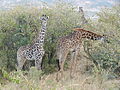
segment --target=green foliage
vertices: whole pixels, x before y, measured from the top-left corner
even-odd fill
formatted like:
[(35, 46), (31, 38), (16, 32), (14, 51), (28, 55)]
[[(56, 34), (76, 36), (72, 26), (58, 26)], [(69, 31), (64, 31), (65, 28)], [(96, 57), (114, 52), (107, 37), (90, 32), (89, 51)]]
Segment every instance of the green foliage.
[[(56, 42), (58, 38), (65, 35), (69, 33), (73, 27), (80, 23), (80, 15), (79, 13), (75, 11), (75, 7), (74, 7), (70, 4), (66, 3), (62, 3), (60, 2), (58, 3), (57, 3), (50, 9), (45, 8), (41, 10), (40, 10), (37, 8), (31, 8), (21, 7), (17, 7), (11, 10), (0, 12), (1, 17), (0, 18), (0, 40), (0, 52), (1, 56), (0, 57), (0, 61), (2, 64), (0, 67), (2, 68), (4, 67), (10, 70), (14, 70), (16, 68), (15, 66), (17, 65), (16, 58), (16, 53), (19, 47), (28, 44), (30, 44), (36, 36), (37, 34), (40, 30), (41, 26), (41, 22), (39, 19), (42, 14), (46, 14), (46, 15), (50, 16), (47, 27), (48, 30), (47, 31), (45, 43), (45, 51), (46, 51), (44, 60), (43, 64), (44, 63), (43, 67), (48, 66), (49, 66), (48, 63), (51, 64), (55, 64), (55, 52)], [(50, 65), (52, 66), (51, 68), (56, 65)]]
[[(29, 44), (33, 41), (37, 34), (40, 30), (41, 26), (40, 15), (44, 14), (48, 15), (50, 18), (48, 21), (46, 38), (45, 39), (45, 47), (44, 45), (45, 51), (45, 55), (43, 59), (43, 69), (45, 73), (50, 73), (56, 71), (56, 60), (55, 56), (56, 44), (58, 38), (68, 34), (73, 31), (71, 29), (77, 26), (80, 26), (81, 20), (81, 15), (76, 11), (76, 7), (73, 6), (73, 5), (66, 2), (57, 2), (50, 8), (45, 8), (41, 9), (41, 10), (37, 8), (17, 7), (11, 10), (5, 11), (0, 12), (0, 64), (0, 68), (5, 68), (9, 71), (17, 69), (16, 68), (17, 62), (16, 57), (16, 53), (19, 47), (25, 45)], [(97, 33), (106, 34), (111, 42), (108, 44), (93, 44), (92, 50), (90, 52), (91, 56), (97, 61), (101, 68), (107, 69), (112, 71), (113, 73), (119, 66), (120, 68), (120, 40), (119, 42), (120, 36), (120, 10), (119, 12), (120, 7), (118, 6), (114, 6), (114, 7), (110, 9), (111, 8), (101, 10), (101, 12), (97, 14), (100, 17), (96, 20), (91, 20), (91, 25), (92, 27), (87, 26), (88, 30), (95, 29)]]
[(120, 38), (120, 11), (119, 13), (120, 6), (114, 6), (114, 7), (110, 9), (111, 8), (106, 8), (102, 10), (101, 11), (101, 12), (96, 15), (98, 15), (98, 19), (97, 21), (93, 21), (92, 23), (94, 27), (95, 29), (96, 27), (97, 32), (101, 33), (101, 32), (106, 35), (107, 35), (110, 42), (110, 43), (93, 44), (93, 46), (90, 52), (91, 55), (97, 62), (101, 68), (106, 70), (110, 72), (114, 72), (118, 75), (120, 75), (120, 74), (117, 73), (120, 73), (120, 69), (119, 71), (120, 65), (120, 40), (119, 42)]
[(0, 75), (1, 73), (2, 77), (0, 79), (0, 83), (3, 84), (7, 82), (7, 81), (15, 83), (18, 83), (16, 84), (20, 83), (21, 80), (20, 79), (18, 76), (20, 75), (20, 71), (18, 74), (18, 72), (14, 72), (8, 73), (5, 69), (1, 69)]
[(29, 73), (28, 71), (28, 75), (29, 79), (40, 80), (40, 79), (43, 74), (43, 72), (39, 70), (36, 69), (38, 68), (32, 67), (31, 66)]

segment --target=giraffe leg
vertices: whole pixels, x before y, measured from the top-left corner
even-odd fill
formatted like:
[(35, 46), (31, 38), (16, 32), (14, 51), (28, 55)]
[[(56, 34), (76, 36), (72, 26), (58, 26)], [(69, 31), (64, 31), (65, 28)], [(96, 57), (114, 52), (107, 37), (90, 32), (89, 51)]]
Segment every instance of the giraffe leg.
[(19, 57), (18, 59), (17, 57), (18, 65), (17, 70), (22, 70), (24, 64), (26, 60), (27, 59)]
[(42, 59), (44, 55), (44, 53), (46, 52), (42, 51), (37, 55), (37, 57), (35, 61), (35, 67), (39, 70), (43, 69), (40, 67), (42, 67), (41, 63), (42, 65)]
[(79, 50), (76, 50), (74, 60), (74, 65), (73, 70), (76, 71), (77, 62), (77, 58)]
[(61, 77), (62, 79), (64, 69), (64, 65), (68, 52), (63, 52), (65, 53), (61, 53), (59, 56), (59, 64), (58, 62), (59, 66), (59, 70), (57, 74), (57, 80), (58, 82)]
[(71, 63), (70, 76), (72, 78), (76, 70), (77, 59), (78, 51), (79, 50), (76, 50), (72, 52), (71, 57)]
[(57, 81), (58, 81), (62, 78), (64, 69), (63, 70), (64, 66), (64, 61), (60, 62), (59, 60), (59, 70), (57, 74)]
[(38, 58), (40, 59), (35, 60), (35, 66), (38, 70), (42, 70), (41, 69), (42, 58)]
[(71, 79), (72, 78), (72, 74), (74, 65), (73, 66), (74, 62), (75, 52), (74, 50), (71, 54), (71, 61), (70, 74)]

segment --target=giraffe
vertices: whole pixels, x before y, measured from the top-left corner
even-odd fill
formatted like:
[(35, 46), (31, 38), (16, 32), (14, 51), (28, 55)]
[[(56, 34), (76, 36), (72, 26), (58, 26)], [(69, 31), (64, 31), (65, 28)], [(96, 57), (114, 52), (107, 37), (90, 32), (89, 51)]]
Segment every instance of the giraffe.
[(18, 65), (17, 69), (20, 70), (22, 70), (24, 64), (26, 60), (35, 60), (35, 68), (36, 66), (38, 70), (41, 70), (41, 66), (42, 60), (43, 57), (45, 52), (43, 47), (44, 45), (45, 34), (47, 29), (46, 30), (47, 22), (47, 21), (49, 17), (45, 15), (41, 15), (43, 16), (39, 19), (42, 21), (41, 25), (42, 23), (41, 28), (41, 32), (40, 30), (37, 36), (33, 41), (31, 45), (22, 46), (18, 49), (17, 54), (17, 59)]
[(81, 21), (79, 25), (80, 26), (75, 27), (78, 28), (76, 27), (83, 28), (87, 28), (96, 29), (92, 26), (91, 25), (87, 19), (86, 18), (84, 12), (83, 7), (78, 7), (78, 11), (80, 15), (81, 19), (79, 20)]
[(84, 12), (82, 7), (79, 7), (78, 9), (79, 11), (77, 12), (79, 12), (81, 16), (81, 22), (82, 20), (81, 25), (82, 26), (84, 26), (84, 24), (89, 24), (86, 18), (85, 17)]
[(69, 52), (71, 52), (71, 61), (72, 59), (71, 65), (72, 63), (71, 68), (71, 72), (72, 70), (75, 65), (76, 58), (78, 54), (78, 52), (80, 49), (81, 43), (82, 45), (83, 38), (86, 38), (92, 40), (100, 40), (106, 42), (108, 42), (107, 38), (105, 38), (107, 37), (103, 35), (99, 35), (95, 33), (79, 28), (74, 28), (73, 30), (75, 31), (73, 32), (69, 35), (62, 37), (58, 39), (58, 42), (56, 50), (57, 57), (59, 70), (58, 74), (60, 72), (62, 76), (64, 69), (63, 71), (64, 65), (64, 63)]

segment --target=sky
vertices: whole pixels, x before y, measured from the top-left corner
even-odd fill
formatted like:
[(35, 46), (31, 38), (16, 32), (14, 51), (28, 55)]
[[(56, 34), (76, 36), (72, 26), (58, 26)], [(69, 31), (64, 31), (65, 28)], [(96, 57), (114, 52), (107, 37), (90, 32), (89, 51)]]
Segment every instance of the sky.
[[(111, 7), (120, 1), (120, 0), (64, 0), (67, 1), (72, 2), (74, 5), (83, 7), (83, 10), (88, 13), (89, 13), (90, 16), (94, 16), (95, 13), (100, 11), (101, 8), (107, 7)], [(46, 3), (50, 4), (54, 3), (55, 0), (0, 0), (0, 9), (4, 9), (8, 8), (8, 9), (13, 6), (18, 5), (23, 5), (28, 4), (33, 5), (33, 4), (37, 6), (40, 6), (41, 2), (41, 1), (48, 2)]]

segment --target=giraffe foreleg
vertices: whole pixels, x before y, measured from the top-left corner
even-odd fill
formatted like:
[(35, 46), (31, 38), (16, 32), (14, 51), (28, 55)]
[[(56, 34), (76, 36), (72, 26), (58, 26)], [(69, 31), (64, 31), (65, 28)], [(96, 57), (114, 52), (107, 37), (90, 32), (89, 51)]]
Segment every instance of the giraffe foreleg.
[(39, 54), (37, 54), (35, 61), (35, 67), (39, 70), (43, 69), (42, 68), (42, 61), (45, 51), (41, 51)]

